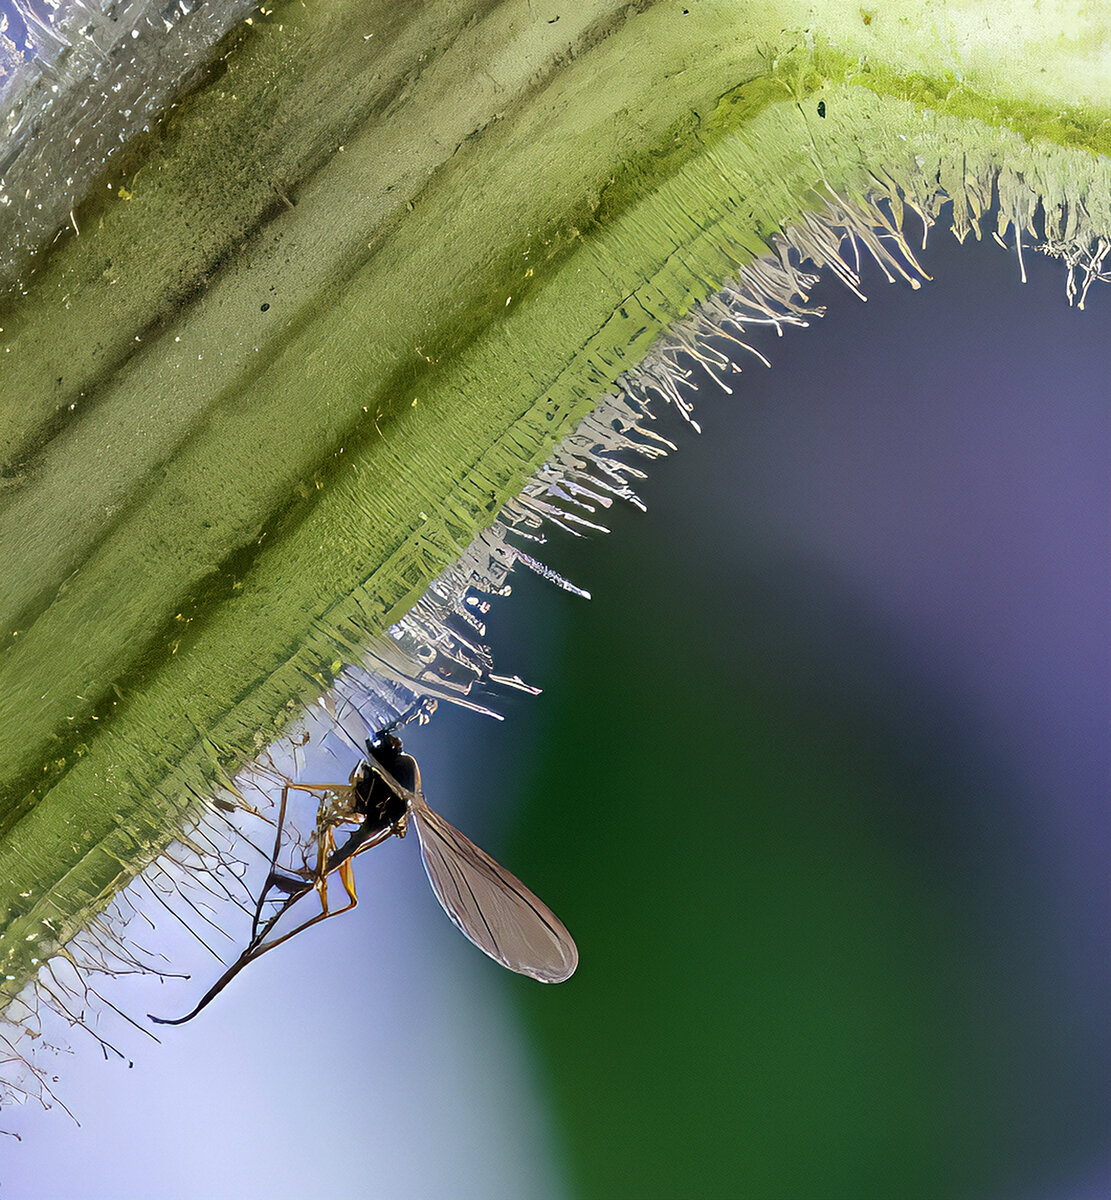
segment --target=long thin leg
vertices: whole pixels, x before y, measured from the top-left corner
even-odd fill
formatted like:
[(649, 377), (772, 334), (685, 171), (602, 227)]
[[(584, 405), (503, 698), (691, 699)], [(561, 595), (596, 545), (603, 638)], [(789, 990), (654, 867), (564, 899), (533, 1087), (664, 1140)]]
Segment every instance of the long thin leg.
[[(288, 802), (288, 794), (292, 789), (310, 792), (330, 792), (337, 794), (350, 790), (350, 785), (333, 783), (290, 783), (283, 785), (273, 852), (266, 881), (260, 893), (253, 920), (251, 941), (252, 945), (258, 938), (262, 917), (262, 911), (271, 890), (276, 871)], [(286, 910), (284, 905), (279, 915)]]
[[(266, 885), (262, 891), (256, 911), (251, 940), (245, 953), (252, 953), (261, 946), (270, 930), (280, 921), (286, 912), (310, 890), (316, 890), (324, 916), (329, 915), (328, 898), (327, 862), (334, 850), (334, 833), (330, 826), (320, 831), (318, 818), (317, 862), (310, 879), (287, 891), (286, 897), (278, 911), (274, 914), (260, 927), (261, 911), (269, 891), (278, 875), (276, 869), (276, 850)], [(266, 948), (271, 948), (308, 925), (304, 923)], [(292, 784), (284, 788), (281, 810), (281, 817), (283, 822), (288, 789), (297, 786)]]
[[(262, 938), (257, 939), (247, 950), (256, 957), (274, 948), (307, 929), (331, 917), (345, 913), (356, 907), (358, 902), (352, 865), (353, 859), (366, 850), (382, 843), (397, 831), (391, 826), (360, 845), (347, 857), (319, 877), (313, 885), (321, 896), (322, 912), (268, 943), (262, 944)], [(328, 876), (333, 872), (338, 872), (349, 900), (342, 908), (333, 910), (328, 907), (327, 892)], [(264, 927), (262, 937), (276, 924), (292, 904), (306, 892), (300, 892), (285, 903), (281, 911), (268, 921)]]
[[(287, 898), (278, 913), (267, 920), (242, 954), (209, 990), (189, 1013), (177, 1019), (167, 1019), (148, 1014), (151, 1020), (161, 1024), (174, 1025), (186, 1023), (201, 1012), (247, 965), (309, 928), (329, 918), (352, 910), (358, 904), (352, 862), (360, 853), (377, 845), (395, 833), (394, 827), (390, 827), (357, 847), (350, 855), (331, 869), (338, 872), (349, 900), (342, 908), (332, 910), (327, 907), (327, 872), (299, 892)], [(292, 906), (308, 892), (315, 888), (321, 896), (322, 912), (275, 939), (266, 943), (266, 936)]]
[(364, 850), (378, 844), (392, 834), (391, 829), (373, 840), (363, 844), (352, 856), (333, 869), (339, 873), (348, 897), (348, 903), (337, 909), (329, 909), (327, 899), (327, 875), (323, 881), (323, 887), (317, 889), (321, 894), (322, 911), (299, 925), (294, 929), (267, 943), (261, 944), (253, 951), (249, 951), (256, 958), (280, 945), (308, 929), (330, 918), (350, 911), (357, 906), (358, 898), (356, 893), (352, 865), (352, 859)]

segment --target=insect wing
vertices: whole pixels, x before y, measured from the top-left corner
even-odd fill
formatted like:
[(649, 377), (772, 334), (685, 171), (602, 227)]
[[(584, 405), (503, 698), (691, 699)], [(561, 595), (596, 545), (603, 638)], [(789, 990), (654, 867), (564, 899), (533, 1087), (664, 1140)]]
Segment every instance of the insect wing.
[(485, 953), (509, 969), (547, 983), (563, 982), (573, 974), (578, 964), (578, 952), (572, 937), (556, 915), (513, 875), (424, 803), (411, 807), (426, 872), (437, 899), (458, 929)]

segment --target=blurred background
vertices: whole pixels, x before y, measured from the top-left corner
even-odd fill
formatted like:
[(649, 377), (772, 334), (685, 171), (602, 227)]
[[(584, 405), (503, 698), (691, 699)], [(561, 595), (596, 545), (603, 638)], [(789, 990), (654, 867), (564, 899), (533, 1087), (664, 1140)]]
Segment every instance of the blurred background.
[[(101, 1061), (93, 1047), (59, 1058), (60, 1094), (83, 1124), (28, 1109), (0, 1119), (25, 1142), (0, 1138), (0, 1194), (15, 1197), (399, 1197), (638, 1198), (1094, 1200), (1111, 1195), (1109, 719), (1111, 715), (1111, 299), (1097, 288), (1085, 313), (1066, 307), (1062, 267), (1029, 254), (1024, 288), (1012, 254), (944, 236), (921, 259), (936, 281), (916, 293), (867, 277), (867, 305), (830, 283), (815, 295), (830, 311), (810, 329), (758, 341), (774, 370), (748, 359), (731, 398), (708, 386), (698, 407), (701, 439), (667, 413), (659, 425), (680, 447), (643, 485), (650, 513), (611, 512), (611, 537), (554, 540), (543, 559), (595, 595), (588, 604), (528, 576), (490, 614), (497, 668), (544, 688), (541, 697), (507, 696), (504, 724), (445, 709), (410, 737), (431, 803), (544, 897), (577, 936), (582, 966), (568, 984), (547, 988), (491, 964), (454, 931), (428, 890), (413, 837), (359, 859), (360, 906), (253, 965), (192, 1025), (159, 1031), (163, 1046), (137, 1046), (134, 1064)], [(178, 1003), (149, 981), (137, 984), (131, 1013), (172, 1011)]]

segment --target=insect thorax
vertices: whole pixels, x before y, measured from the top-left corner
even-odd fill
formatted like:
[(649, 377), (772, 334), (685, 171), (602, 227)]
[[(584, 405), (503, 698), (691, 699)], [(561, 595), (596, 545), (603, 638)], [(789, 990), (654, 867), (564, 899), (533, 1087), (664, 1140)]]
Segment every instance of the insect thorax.
[[(397, 825), (405, 816), (408, 810), (408, 801), (376, 773), (368, 763), (364, 763), (352, 779), (356, 810), (364, 819), (363, 833), (364, 837)], [(391, 764), (382, 761), (383, 766), (392, 774)], [(397, 781), (405, 786), (405, 779)], [(409, 756), (400, 756), (404, 760)]]

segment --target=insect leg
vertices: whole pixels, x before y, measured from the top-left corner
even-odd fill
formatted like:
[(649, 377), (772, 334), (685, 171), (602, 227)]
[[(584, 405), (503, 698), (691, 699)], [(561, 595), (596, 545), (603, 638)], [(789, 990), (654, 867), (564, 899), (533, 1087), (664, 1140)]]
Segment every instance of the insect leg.
[[(286, 878), (277, 874), (276, 867), (289, 790), (321, 791), (326, 790), (336, 793), (347, 786), (335, 784), (289, 784), (283, 788), (275, 850), (272, 857), (270, 874), (257, 907), (251, 941), (244, 951), (188, 1014), (176, 1019), (161, 1018), (148, 1014), (153, 1021), (162, 1024), (183, 1024), (197, 1015), (249, 964), (303, 931), (331, 917), (350, 911), (358, 902), (352, 864), (357, 855), (396, 834), (404, 836), (406, 822), (404, 818), (363, 841), (336, 852), (334, 833), (330, 827), (324, 829), (318, 840), (318, 858), (312, 881), (305, 881), (287, 894), (278, 911), (265, 921), (260, 920), (262, 907), (276, 879)], [(267, 936), (294, 904), (311, 890), (316, 890), (321, 900), (321, 912), (271, 941), (266, 941)], [(332, 910), (328, 905), (328, 880), (333, 871), (338, 873), (349, 901), (342, 908)]]
[[(394, 827), (390, 827), (364, 842), (340, 861), (322, 870), (313, 884), (307, 885), (304, 890), (289, 897), (278, 913), (263, 925), (259, 936), (254, 939), (245, 954), (256, 958), (311, 927), (329, 918), (350, 911), (358, 902), (351, 862), (358, 854), (379, 844), (395, 833)], [(316, 889), (321, 898), (322, 911), (269, 943), (263, 941), (266, 935), (277, 923), (288, 909), (311, 888)], [(338, 909), (329, 908), (327, 898), (327, 881), (332, 872), (338, 872), (350, 902)], [(327, 863), (327, 854), (322, 854), (322, 862)]]
[[(262, 910), (278, 878), (277, 866), (288, 803), (288, 795), (291, 790), (313, 792), (346, 790), (349, 785), (332, 783), (296, 783), (290, 782), (282, 787), (281, 798), (277, 823), (275, 841), (266, 881), (260, 893), (252, 924), (251, 945), (260, 940), (260, 929), (266, 930), (262, 920)], [(278, 914), (279, 918), (289, 905), (284, 905)], [(304, 894), (302, 890), (296, 893), (297, 897)]]

